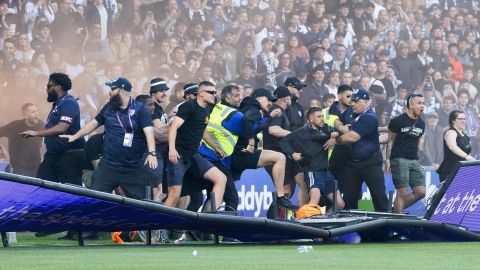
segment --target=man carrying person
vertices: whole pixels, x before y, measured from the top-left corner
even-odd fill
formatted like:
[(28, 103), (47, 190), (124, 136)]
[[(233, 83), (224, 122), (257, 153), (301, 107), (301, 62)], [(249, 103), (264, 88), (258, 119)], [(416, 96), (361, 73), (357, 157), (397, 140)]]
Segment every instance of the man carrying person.
[[(420, 144), (423, 139), (423, 135), (425, 130), (425, 123), (420, 117), (424, 108), (424, 99), (422, 95), (413, 93), (407, 97), (406, 102), (407, 110), (408, 111), (392, 119), (388, 127), (388, 141), (386, 153), (385, 172), (392, 175), (392, 179), (396, 189), (396, 195), (394, 203), (394, 211), (397, 213), (403, 213), (404, 209), (407, 208), (425, 196), (425, 182), (422, 167), (419, 161), (418, 153)], [(408, 186), (412, 188), (412, 192), (408, 192)]]

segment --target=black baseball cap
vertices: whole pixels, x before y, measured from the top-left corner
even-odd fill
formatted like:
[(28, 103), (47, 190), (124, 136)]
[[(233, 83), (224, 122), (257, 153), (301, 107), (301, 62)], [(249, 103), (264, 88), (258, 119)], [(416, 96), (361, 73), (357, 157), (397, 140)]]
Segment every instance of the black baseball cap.
[(254, 90), (251, 95), (252, 98), (263, 97), (267, 97), (270, 101), (275, 102), (277, 99), (278, 98), (274, 96), (271, 91), (265, 88), (261, 87)]
[(161, 91), (163, 92), (169, 90), (169, 86), (168, 88), (166, 81), (162, 78), (158, 77), (153, 79), (150, 81), (150, 94), (157, 93), (155, 92)]
[(278, 98), (282, 98), (290, 96), (290, 92), (287, 87), (283, 86), (279, 86), (279, 88), (278, 86), (274, 92), (274, 95)]
[(300, 89), (307, 86), (307, 85), (302, 82), (299, 78), (295, 77), (288, 77), (285, 82), (285, 86), (290, 86), (294, 87), (298, 89)]

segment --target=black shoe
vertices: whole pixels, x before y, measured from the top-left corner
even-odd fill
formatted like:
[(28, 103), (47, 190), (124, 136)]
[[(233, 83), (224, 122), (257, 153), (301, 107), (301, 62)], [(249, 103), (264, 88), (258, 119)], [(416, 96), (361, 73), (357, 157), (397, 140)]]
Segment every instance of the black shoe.
[(54, 234), (61, 233), (61, 231), (56, 231), (52, 232), (36, 232), (35, 235), (37, 237), (46, 237)]
[(299, 209), (299, 206), (293, 204), (289, 199), (284, 196), (282, 196), (277, 198), (277, 206), (282, 207), (288, 209), (296, 210)]
[(62, 237), (59, 237), (58, 240), (62, 240), (77, 241), (77, 238), (76, 233), (69, 231), (68, 231), (66, 235)]

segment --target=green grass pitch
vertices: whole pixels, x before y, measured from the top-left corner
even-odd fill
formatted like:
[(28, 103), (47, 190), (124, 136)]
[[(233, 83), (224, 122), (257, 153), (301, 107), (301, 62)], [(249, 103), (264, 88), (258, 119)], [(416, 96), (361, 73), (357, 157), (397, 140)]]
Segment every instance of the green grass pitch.
[[(327, 244), (313, 245), (314, 251), (307, 253), (298, 253), (296, 249), (300, 243), (295, 243), (284, 245), (222, 244), (218, 246), (203, 243), (182, 245), (156, 245), (149, 247), (139, 244), (120, 245), (112, 244), (109, 240), (97, 241), (86, 241), (86, 247), (76, 247), (76, 242), (55, 240), (60, 234), (45, 238), (36, 238), (30, 233), (22, 233), (17, 236), (19, 242), (6, 249), (0, 249), (0, 270), (25, 269), (31, 270), (54, 269), (79, 270), (96, 269), (110, 269), (114, 270), (125, 269), (226, 269), (357, 269), (412, 269), (480, 269), (480, 243), (397, 243), (348, 245), (342, 244)], [(198, 252), (198, 256), (191, 256), (194, 249)]]

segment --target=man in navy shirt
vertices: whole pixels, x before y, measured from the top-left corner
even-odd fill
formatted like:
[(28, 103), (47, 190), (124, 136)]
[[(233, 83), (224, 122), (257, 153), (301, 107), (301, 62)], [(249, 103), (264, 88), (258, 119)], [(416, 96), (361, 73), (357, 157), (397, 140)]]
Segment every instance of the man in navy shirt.
[(37, 177), (43, 179), (51, 181), (69, 183), (81, 185), (81, 173), (84, 163), (85, 154), (84, 152), (85, 140), (82, 139), (74, 142), (68, 142), (61, 139), (59, 135), (63, 134), (70, 135), (75, 134), (80, 128), (80, 111), (79, 106), (75, 98), (67, 93), (72, 87), (71, 81), (67, 74), (59, 73), (52, 73), (49, 77), (49, 81), (47, 85), (47, 101), (53, 103), (52, 108), (49, 114), (45, 125), (45, 129), (37, 131), (32, 130), (24, 131), (18, 135), (26, 138), (35, 137), (45, 137), (45, 142), (47, 150), (37, 172)]
[(345, 209), (358, 209), (358, 195), (360, 194), (363, 181), (365, 181), (370, 191), (372, 198), (375, 210), (379, 212), (385, 212), (387, 209), (387, 204), (388, 200), (385, 191), (384, 177), (382, 169), (383, 158), (380, 149), (378, 129), (378, 120), (376, 115), (370, 106), (370, 98), (366, 90), (360, 88), (352, 97), (352, 106), (353, 114), (350, 123), (345, 122), (345, 117), (340, 117), (344, 125), (350, 124), (349, 130), (337, 138), (337, 144), (348, 145), (350, 149), (350, 157), (345, 174), (344, 191)]
[[(131, 98), (131, 93), (132, 85), (126, 78), (120, 77), (113, 81), (105, 84), (111, 88), (110, 95), (110, 100), (102, 109), (93, 120), (88, 123), (79, 131), (73, 135), (66, 135), (60, 136), (70, 142), (73, 142), (89, 134), (103, 124), (105, 128), (105, 133), (101, 160), (98, 167), (94, 172), (92, 176), (92, 189), (110, 193), (114, 188), (121, 186), (127, 197), (138, 199), (144, 199), (146, 195), (145, 190), (147, 178), (143, 166), (147, 164), (152, 169), (157, 168), (157, 158), (156, 158), (154, 133), (151, 115), (143, 104)], [(142, 158), (147, 148), (149, 154), (144, 162)]]

